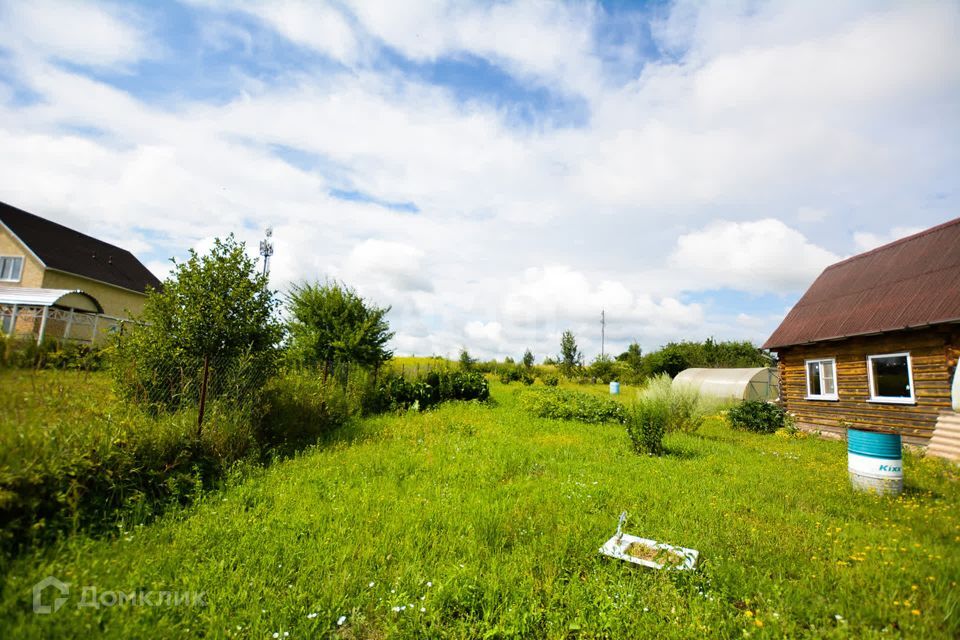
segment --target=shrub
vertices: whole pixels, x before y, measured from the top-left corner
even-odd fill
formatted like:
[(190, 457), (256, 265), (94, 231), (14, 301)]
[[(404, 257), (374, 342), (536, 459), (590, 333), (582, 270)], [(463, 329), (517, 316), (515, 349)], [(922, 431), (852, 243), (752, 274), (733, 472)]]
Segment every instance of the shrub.
[(442, 401), (453, 400), (478, 400), (483, 401), (489, 399), (489, 385), (484, 375), (476, 371), (433, 371), (417, 380), (409, 381), (401, 376), (391, 375), (380, 381), (373, 392), (375, 399), (370, 402), (370, 406), (376, 406), (379, 410), (415, 408), (422, 411)]
[(693, 433), (697, 431), (704, 421), (707, 407), (696, 390), (674, 386), (670, 377), (664, 373), (649, 380), (634, 402), (628, 406), (627, 412), (626, 429), (636, 451), (657, 455), (663, 452), (662, 440), (667, 433), (676, 432)]
[(588, 423), (623, 422), (625, 418), (624, 406), (616, 401), (581, 392), (550, 388), (531, 388), (520, 393), (520, 407), (538, 417), (572, 420)]
[(762, 401), (743, 401), (730, 409), (727, 413), (727, 418), (732, 428), (759, 433), (770, 434), (786, 426), (786, 412), (778, 405)]
[(39, 346), (33, 337), (11, 337), (0, 335), (0, 365), (6, 367), (44, 369), (69, 369), (89, 371), (99, 370), (103, 367), (104, 357), (104, 349), (84, 343), (69, 341), (61, 341), (47, 338)]
[(355, 369), (358, 373), (345, 381), (335, 375), (325, 380), (313, 368), (285, 372), (270, 380), (264, 389), (263, 400), (266, 412), (260, 423), (259, 438), (265, 445), (288, 450), (314, 442), (346, 423), (350, 418), (359, 415), (363, 408), (363, 388), (367, 385), (365, 372)]
[(665, 428), (668, 433), (676, 431), (687, 433), (694, 433), (699, 429), (705, 418), (705, 407), (698, 392), (690, 387), (678, 386), (673, 385), (671, 378), (665, 374), (661, 374), (649, 380), (640, 393), (640, 397), (649, 403), (660, 405), (667, 418)]
[(627, 407), (626, 414), (626, 430), (635, 450), (639, 453), (646, 453), (659, 456), (663, 451), (662, 440), (667, 431), (669, 420), (669, 404), (641, 396), (636, 401)]
[(549, 387), (557, 387), (559, 384), (559, 376), (555, 374), (546, 374), (541, 377), (543, 384)]

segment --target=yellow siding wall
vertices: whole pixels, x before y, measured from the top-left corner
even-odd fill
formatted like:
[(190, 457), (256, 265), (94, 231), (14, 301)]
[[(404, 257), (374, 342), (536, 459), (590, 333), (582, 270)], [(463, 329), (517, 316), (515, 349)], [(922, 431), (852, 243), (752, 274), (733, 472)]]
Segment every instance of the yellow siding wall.
[(0, 256), (24, 256), (24, 262), (20, 282), (0, 282), (1, 286), (14, 286), (38, 288), (42, 286), (44, 268), (25, 248), (22, 244), (9, 233), (6, 228), (0, 225)]
[(142, 311), (146, 296), (135, 292), (71, 274), (51, 270), (47, 270), (44, 275), (42, 286), (46, 288), (63, 289), (79, 289), (89, 294), (98, 300), (103, 308), (105, 314), (122, 318), (128, 318), (139, 315)]

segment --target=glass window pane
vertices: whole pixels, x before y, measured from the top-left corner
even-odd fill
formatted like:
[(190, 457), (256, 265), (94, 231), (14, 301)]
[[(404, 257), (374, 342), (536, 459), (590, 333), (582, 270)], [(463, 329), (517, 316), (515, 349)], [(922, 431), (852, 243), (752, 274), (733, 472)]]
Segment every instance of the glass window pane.
[(22, 258), (13, 258), (13, 264), (11, 278), (17, 280), (21, 279), (20, 278), (23, 260)]
[(822, 379), (823, 395), (832, 395), (836, 393), (834, 367), (834, 363), (830, 361), (822, 361)]
[(874, 389), (874, 396), (879, 397), (894, 397), (911, 398), (909, 379), (907, 356), (893, 356), (891, 357), (880, 357), (871, 359)]
[(808, 378), (808, 390), (810, 395), (821, 395), (820, 362), (810, 362), (808, 365), (808, 370), (807, 374)]
[(0, 258), (0, 279), (7, 280), (11, 279), (10, 276), (10, 272), (12, 264), (12, 260), (7, 258)]

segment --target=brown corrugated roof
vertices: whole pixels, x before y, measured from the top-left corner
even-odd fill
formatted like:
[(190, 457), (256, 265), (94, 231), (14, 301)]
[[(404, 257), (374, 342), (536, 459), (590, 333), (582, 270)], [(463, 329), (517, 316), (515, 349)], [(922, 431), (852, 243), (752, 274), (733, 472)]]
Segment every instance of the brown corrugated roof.
[(768, 349), (861, 335), (960, 321), (960, 217), (922, 232), (855, 256), (827, 267), (797, 303), (763, 346)]
[(0, 220), (49, 268), (78, 275), (143, 293), (148, 287), (160, 288), (161, 282), (134, 256), (128, 251), (4, 203), (0, 202)]

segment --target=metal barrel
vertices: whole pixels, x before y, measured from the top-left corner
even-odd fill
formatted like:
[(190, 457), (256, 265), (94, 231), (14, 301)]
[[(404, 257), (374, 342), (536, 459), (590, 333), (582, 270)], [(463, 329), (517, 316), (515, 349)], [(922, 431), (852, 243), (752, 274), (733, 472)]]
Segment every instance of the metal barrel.
[(620, 391), (620, 383), (616, 381), (611, 381), (609, 385), (610, 394), (615, 395), (619, 395)]
[(875, 492), (881, 494), (899, 494), (903, 488), (902, 442), (900, 434), (875, 432), (849, 428), (847, 433), (848, 449), (848, 471), (851, 483), (855, 489)]

